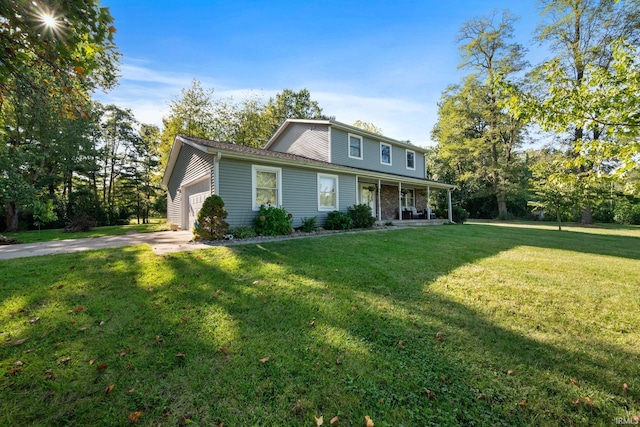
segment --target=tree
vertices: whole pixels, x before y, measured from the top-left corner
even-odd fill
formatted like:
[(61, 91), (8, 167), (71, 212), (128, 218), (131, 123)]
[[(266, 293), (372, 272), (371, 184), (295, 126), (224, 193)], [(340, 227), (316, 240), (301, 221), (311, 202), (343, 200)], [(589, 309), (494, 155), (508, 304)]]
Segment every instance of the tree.
[(310, 92), (306, 89), (302, 89), (297, 92), (289, 89), (285, 89), (280, 93), (276, 94), (276, 98), (270, 98), (265, 109), (264, 117), (270, 128), (269, 134), (273, 135), (280, 125), (287, 119), (326, 119), (327, 117), (323, 115), (322, 110), (316, 101), (311, 100)]
[(442, 161), (449, 163), (456, 176), (456, 180), (471, 191), (489, 190), (496, 200), (499, 218), (507, 218), (507, 200), (517, 187), (519, 167), (514, 151), (521, 143), (525, 122), (503, 110), (501, 103), (501, 94), (496, 81), (498, 75), (512, 75), (522, 70), (525, 65), (523, 58), (523, 48), (518, 44), (508, 42), (513, 36), (513, 24), (516, 20), (504, 11), (500, 16), (495, 12), (488, 16), (478, 18), (463, 24), (458, 37), (462, 59), (460, 67), (472, 69), (475, 73), (467, 77), (462, 85), (448, 87), (439, 105), (439, 119), (432, 133), (439, 146), (438, 155)]
[(353, 124), (353, 126), (357, 127), (366, 131), (372, 133), (379, 135), (383, 135), (382, 129), (370, 122), (365, 122), (360, 120), (356, 120)]

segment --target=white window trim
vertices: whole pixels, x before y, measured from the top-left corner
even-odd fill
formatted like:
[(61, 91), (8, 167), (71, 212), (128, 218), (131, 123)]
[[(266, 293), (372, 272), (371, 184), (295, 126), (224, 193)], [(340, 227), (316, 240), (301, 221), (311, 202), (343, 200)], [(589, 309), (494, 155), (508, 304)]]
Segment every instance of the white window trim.
[[(364, 141), (363, 137), (360, 136), (355, 134), (349, 133), (348, 136), (348, 141), (347, 147), (348, 153), (348, 157), (354, 159), (363, 160)], [(350, 143), (352, 137), (356, 138), (360, 140), (360, 157), (352, 156), (351, 153), (351, 147)]]
[(251, 202), (253, 211), (259, 211), (260, 206), (255, 204), (256, 198), (256, 171), (274, 172), (276, 173), (277, 183), (277, 200), (272, 203), (273, 206), (282, 206), (282, 172), (281, 168), (277, 168), (273, 167), (258, 165), (252, 165), (252, 197)]
[[(402, 190), (408, 192), (401, 197), (402, 201), (403, 199), (403, 203), (402, 207), (415, 207), (415, 201), (416, 203), (415, 194), (415, 189), (411, 188), (407, 188)], [(411, 198), (413, 203), (410, 205), (407, 204), (408, 199), (406, 195), (410, 193), (411, 194)]]
[[(380, 142), (380, 164), (387, 166), (392, 166), (392, 153), (393, 149), (392, 145), (382, 142)], [(382, 147), (384, 146), (388, 146), (389, 148), (389, 163), (386, 163), (382, 161)]]
[[(406, 169), (411, 170), (416, 170), (416, 152), (413, 150), (406, 149), (406, 155), (405, 153), (406, 163)], [(408, 162), (408, 154), (411, 153), (413, 154), (413, 167), (409, 167)]]
[[(317, 173), (317, 199), (318, 211), (330, 211), (339, 210), (339, 179), (338, 175), (334, 175), (321, 173)], [(320, 182), (321, 178), (331, 178), (335, 180), (335, 206), (331, 207), (321, 206), (320, 187)]]

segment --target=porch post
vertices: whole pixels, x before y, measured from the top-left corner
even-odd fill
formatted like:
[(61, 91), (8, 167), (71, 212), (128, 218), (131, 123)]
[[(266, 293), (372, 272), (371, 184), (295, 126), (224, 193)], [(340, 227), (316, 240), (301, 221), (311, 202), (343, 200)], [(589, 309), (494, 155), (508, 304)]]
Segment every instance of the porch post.
[(448, 218), (450, 222), (453, 222), (452, 209), (451, 190), (452, 189), (448, 189)]
[(378, 201), (377, 206), (377, 213), (378, 221), (381, 221), (381, 182), (379, 178), (377, 188), (377, 197)]
[(402, 185), (400, 181), (398, 184), (398, 206), (399, 220), (402, 220), (402, 193), (401, 195), (402, 189)]
[(356, 174), (356, 193), (355, 198), (356, 196), (355, 205), (360, 204), (360, 190), (361, 192), (359, 185), (359, 178)]
[(427, 213), (428, 217), (427, 219), (431, 220), (431, 216), (430, 197), (430, 188), (431, 187), (427, 186)]

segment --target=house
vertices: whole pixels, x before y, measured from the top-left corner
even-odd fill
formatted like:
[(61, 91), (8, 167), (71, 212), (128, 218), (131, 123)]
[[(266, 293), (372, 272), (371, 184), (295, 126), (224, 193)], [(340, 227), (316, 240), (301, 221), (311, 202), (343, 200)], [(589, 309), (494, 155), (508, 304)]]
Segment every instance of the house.
[(211, 194), (219, 194), (225, 203), (230, 226), (251, 225), (261, 203), (282, 206), (294, 216), (294, 226), (300, 225), (301, 219), (316, 216), (320, 226), (324, 223), (327, 213), (336, 210), (345, 212), (350, 205), (367, 203), (378, 221), (400, 221), (414, 218), (417, 213), (425, 212), (425, 218), (431, 218), (430, 193), (435, 190), (447, 191), (450, 208), (452, 185), (426, 179), (425, 149), (332, 120), (287, 119), (262, 149), (183, 136), (176, 136), (162, 183), (167, 188), (168, 220), (190, 230), (204, 201)]

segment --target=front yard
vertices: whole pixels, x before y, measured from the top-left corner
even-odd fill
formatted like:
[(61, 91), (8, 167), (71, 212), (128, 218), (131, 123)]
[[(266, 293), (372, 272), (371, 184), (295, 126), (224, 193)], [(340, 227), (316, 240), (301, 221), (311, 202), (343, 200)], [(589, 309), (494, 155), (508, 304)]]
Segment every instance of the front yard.
[(144, 246), (0, 262), (0, 420), (3, 425), (266, 425), (313, 426), (321, 415), (326, 426), (336, 416), (338, 425), (364, 426), (367, 415), (379, 426), (456, 425), (614, 425), (618, 417), (631, 422), (640, 414), (640, 274), (640, 228), (572, 228), (568, 233), (522, 225), (475, 224), (395, 230), (216, 248), (159, 257)]

